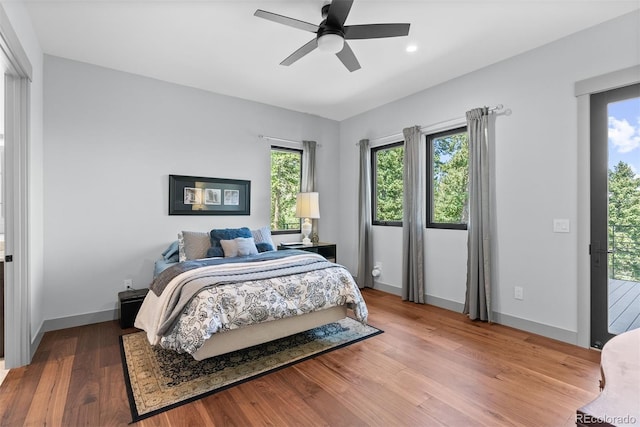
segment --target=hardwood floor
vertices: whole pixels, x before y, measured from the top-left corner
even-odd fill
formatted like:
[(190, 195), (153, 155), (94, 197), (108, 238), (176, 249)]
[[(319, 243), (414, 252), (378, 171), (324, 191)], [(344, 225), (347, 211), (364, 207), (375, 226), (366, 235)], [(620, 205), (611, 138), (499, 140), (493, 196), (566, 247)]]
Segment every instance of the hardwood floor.
[[(237, 426), (260, 425), (285, 426), (366, 426), (493, 426), (512, 425), (535, 426), (575, 426), (575, 410), (598, 396), (599, 353), (503, 326), (470, 321), (461, 314), (433, 307), (404, 302), (399, 297), (368, 289), (362, 291), (370, 311), (369, 323), (384, 330), (384, 334), (304, 362), (139, 422), (138, 426)], [(11, 371), (0, 388), (0, 424), (4, 426), (34, 425), (69, 426), (127, 425), (131, 420), (123, 377), (118, 338), (124, 332), (115, 321), (46, 333), (31, 365)]]

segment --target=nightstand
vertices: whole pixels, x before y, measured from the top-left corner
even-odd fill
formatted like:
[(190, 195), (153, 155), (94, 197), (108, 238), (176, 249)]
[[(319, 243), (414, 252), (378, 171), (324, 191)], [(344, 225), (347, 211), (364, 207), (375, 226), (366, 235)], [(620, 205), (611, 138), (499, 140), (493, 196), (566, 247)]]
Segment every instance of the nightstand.
[(123, 329), (132, 327), (134, 326), (134, 322), (142, 303), (149, 290), (147, 287), (143, 289), (134, 289), (123, 291), (118, 293), (120, 317), (120, 325)]
[(316, 253), (324, 257), (331, 262), (337, 262), (337, 249), (336, 244), (328, 243), (316, 243), (306, 246), (301, 244), (299, 245), (279, 245), (278, 250), (292, 249), (296, 249)]

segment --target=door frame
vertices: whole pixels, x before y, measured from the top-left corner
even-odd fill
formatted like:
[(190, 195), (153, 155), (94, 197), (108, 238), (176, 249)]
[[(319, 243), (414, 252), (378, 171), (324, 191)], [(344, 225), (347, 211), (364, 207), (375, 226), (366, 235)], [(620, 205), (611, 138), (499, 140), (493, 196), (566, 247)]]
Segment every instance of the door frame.
[(30, 122), (30, 85), (32, 78), (32, 66), (3, 7), (0, 4), (0, 60), (5, 82), (5, 139), (5, 177), (3, 181), (5, 202), (5, 254), (13, 257), (12, 262), (5, 262), (5, 368), (13, 368), (30, 363), (32, 354), (31, 350), (29, 256), (29, 201), (30, 195), (29, 172)]
[(591, 298), (590, 294), (591, 260), (589, 253), (590, 233), (591, 223), (590, 202), (590, 95), (633, 84), (640, 83), (640, 65), (638, 65), (580, 81), (575, 83), (574, 91), (577, 101), (578, 170), (577, 227), (577, 344), (583, 347), (590, 347), (591, 323)]

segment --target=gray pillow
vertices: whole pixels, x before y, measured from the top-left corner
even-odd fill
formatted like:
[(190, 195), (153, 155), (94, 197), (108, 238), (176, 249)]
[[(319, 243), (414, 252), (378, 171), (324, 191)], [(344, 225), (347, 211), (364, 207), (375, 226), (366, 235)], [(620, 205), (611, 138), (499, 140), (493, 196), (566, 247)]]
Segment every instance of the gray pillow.
[(211, 245), (210, 237), (208, 232), (203, 232), (183, 231), (178, 234), (179, 239), (178, 241), (179, 245), (180, 261), (207, 258), (207, 252)]
[[(276, 246), (272, 240), (271, 231), (269, 226), (265, 226), (258, 229), (250, 230), (256, 245), (264, 243), (270, 245), (271, 249), (268, 250), (274, 250)], [(262, 245), (258, 247), (267, 249), (267, 246)]]

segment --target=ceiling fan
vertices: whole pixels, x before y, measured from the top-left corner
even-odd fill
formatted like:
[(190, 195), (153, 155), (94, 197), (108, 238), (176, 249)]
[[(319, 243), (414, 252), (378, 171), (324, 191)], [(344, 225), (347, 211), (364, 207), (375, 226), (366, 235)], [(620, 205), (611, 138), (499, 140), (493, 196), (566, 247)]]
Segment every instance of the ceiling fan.
[(323, 20), (319, 25), (313, 24), (259, 9), (253, 14), (255, 16), (303, 30), (315, 33), (316, 37), (301, 47), (279, 64), (289, 66), (317, 48), (322, 51), (334, 53), (350, 72), (358, 70), (361, 66), (346, 40), (353, 40), (408, 36), (410, 24), (386, 24), (344, 25), (354, 0), (335, 0), (322, 6), (321, 12)]

